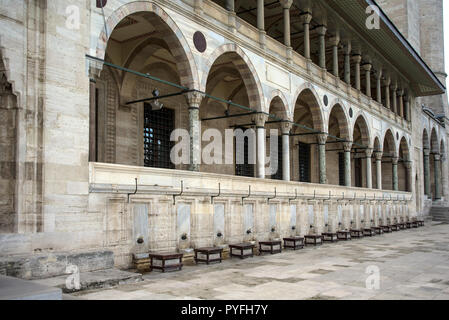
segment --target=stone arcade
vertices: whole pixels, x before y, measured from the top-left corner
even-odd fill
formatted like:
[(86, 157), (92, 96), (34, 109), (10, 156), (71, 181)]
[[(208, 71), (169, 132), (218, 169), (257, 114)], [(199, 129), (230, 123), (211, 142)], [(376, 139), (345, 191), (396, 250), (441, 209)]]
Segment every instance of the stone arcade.
[[(68, 1), (3, 1), (0, 8), (0, 162), (1, 176), (0, 237), (0, 273), (11, 273), (3, 259), (70, 252), (113, 251), (115, 267), (131, 267), (133, 254), (170, 251), (186, 252), (194, 248), (325, 232), (345, 228), (386, 224), (388, 219), (401, 221), (428, 216), (431, 206), (446, 206), (449, 196), (447, 155), (448, 113), (444, 67), (442, 0), (404, 0), (380, 1), (380, 29), (365, 28), (367, 0), (262, 1), (235, 0), (155, 0), (151, 1), (109, 0), (101, 10), (101, 1), (69, 0), (79, 11), (80, 29), (66, 27)], [(202, 133), (209, 128), (224, 133), (225, 129), (256, 129), (256, 164), (202, 164)], [(177, 128), (190, 132), (190, 165), (170, 163), (170, 133)], [(270, 145), (265, 137), (271, 128), (280, 130), (279, 152), (273, 156), (280, 166), (275, 174), (268, 173), (264, 159), (270, 155)], [(133, 102), (151, 98), (154, 88), (159, 91), (164, 109), (153, 110), (149, 101)], [(33, 273), (22, 272), (17, 276), (33, 278)], [(243, 157), (247, 160), (251, 150), (246, 145)], [(233, 159), (237, 154), (225, 154)]]

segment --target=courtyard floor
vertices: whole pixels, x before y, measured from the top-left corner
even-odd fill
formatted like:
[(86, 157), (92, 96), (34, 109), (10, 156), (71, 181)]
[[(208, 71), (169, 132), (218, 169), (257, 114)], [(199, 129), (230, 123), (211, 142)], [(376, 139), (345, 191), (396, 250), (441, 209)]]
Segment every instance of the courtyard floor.
[[(186, 299), (264, 300), (291, 299), (434, 299), (449, 299), (449, 224), (428, 223), (425, 227), (398, 232), (375, 237), (323, 245), (319, 247), (310, 247), (296, 251), (284, 251), (280, 254), (260, 256), (243, 260), (238, 259), (226, 260), (221, 264), (192, 266), (187, 266), (180, 272), (161, 274), (156, 272), (145, 274), (143, 282), (107, 289), (77, 293), (77, 298), (94, 300), (125, 299), (177, 300)], [(369, 283), (375, 283), (376, 274), (369, 274), (370, 270), (379, 271), (380, 279), (378, 290), (367, 288), (367, 278)]]

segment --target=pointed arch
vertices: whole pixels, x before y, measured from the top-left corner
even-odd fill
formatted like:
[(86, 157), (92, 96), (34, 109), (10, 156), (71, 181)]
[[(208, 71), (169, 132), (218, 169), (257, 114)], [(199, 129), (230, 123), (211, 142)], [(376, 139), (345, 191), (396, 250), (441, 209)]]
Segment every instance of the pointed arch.
[(396, 141), (392, 131), (391, 129), (387, 129), (385, 132), (383, 140), (383, 147), (384, 157), (389, 155), (393, 157), (398, 155), (397, 154)]
[(133, 2), (123, 5), (114, 11), (108, 18), (106, 24), (107, 32), (103, 29), (99, 37), (96, 50), (96, 56), (101, 59), (105, 58), (106, 51), (108, 42), (112, 32), (121, 21), (126, 17), (139, 12), (148, 13), (152, 13), (147, 18), (159, 33), (164, 34), (164, 40), (167, 44), (172, 54), (177, 62), (178, 71), (180, 75), (181, 85), (193, 89), (199, 89), (198, 73), (193, 55), (187, 42), (181, 30), (165, 11), (155, 3), (139, 1), (140, 2)]
[(427, 128), (425, 128), (423, 129), (422, 140), (422, 148), (425, 149), (429, 149), (430, 151), (430, 143), (429, 136)]
[(361, 142), (364, 146), (368, 147), (372, 147), (372, 142), (370, 136), (370, 129), (368, 125), (368, 122), (365, 115), (363, 113), (359, 113), (354, 124), (353, 131), (352, 129), (353, 135), (353, 139), (355, 143), (356, 141), (356, 137), (354, 136), (354, 132), (358, 129), (360, 132), (360, 136)]
[(239, 46), (234, 43), (229, 43), (221, 46), (214, 50), (205, 64), (204, 69), (203, 77), (200, 84), (200, 90), (205, 92), (211, 70), (215, 62), (221, 57), (226, 54), (233, 54), (237, 56), (232, 62), (239, 72), (242, 78), (246, 88), (250, 106), (251, 109), (264, 112), (267, 112), (261, 83), (255, 68), (249, 58)]
[(288, 101), (285, 96), (280, 90), (276, 89), (277, 90), (273, 90), (269, 99), (268, 102), (269, 109), (270, 109), (272, 104), (277, 102), (277, 103), (281, 108), (282, 106), (282, 115), (283, 115), (282, 119), (285, 120), (291, 120), (291, 117), (290, 106), (288, 103)]
[(308, 83), (305, 83), (299, 87), (294, 95), (294, 99), (292, 105), (295, 106), (294, 109), (293, 116), (296, 110), (296, 106), (298, 102), (304, 102), (308, 106), (312, 116), (313, 125), (314, 129), (318, 130), (325, 133), (327, 129), (324, 120), (324, 116), (322, 110), (324, 109), (321, 103), (321, 100), (316, 90), (312, 84)]
[(432, 128), (430, 139), (430, 148), (432, 153), (436, 153), (439, 154), (440, 152), (440, 148), (438, 136), (437, 131), (435, 128)]
[(337, 122), (339, 128), (340, 138), (348, 140), (350, 140), (352, 136), (351, 133), (349, 123), (349, 118), (343, 105), (338, 102), (331, 107), (330, 113), (329, 111), (329, 116), (327, 128), (329, 133), (330, 133), (331, 129), (331, 119), (334, 115)]

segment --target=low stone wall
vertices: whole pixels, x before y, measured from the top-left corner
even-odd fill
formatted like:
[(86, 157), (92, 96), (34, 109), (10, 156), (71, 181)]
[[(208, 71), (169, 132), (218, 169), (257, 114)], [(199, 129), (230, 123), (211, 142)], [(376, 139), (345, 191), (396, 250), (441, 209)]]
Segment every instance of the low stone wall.
[[(41, 279), (65, 275), (69, 266), (76, 266), (80, 272), (86, 272), (114, 268), (114, 255), (112, 251), (93, 251), (91, 252), (65, 252), (15, 256), (0, 257), (0, 275), (9, 276), (28, 280)], [(72, 269), (69, 273), (73, 273)]]

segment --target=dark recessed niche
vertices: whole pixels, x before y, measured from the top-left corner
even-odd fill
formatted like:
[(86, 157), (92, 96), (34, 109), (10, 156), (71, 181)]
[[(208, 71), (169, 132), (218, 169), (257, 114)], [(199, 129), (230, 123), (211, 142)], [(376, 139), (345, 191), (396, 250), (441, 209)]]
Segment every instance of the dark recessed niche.
[(399, 139), (399, 133), (397, 131), (396, 135), (398, 141)]
[(203, 33), (199, 31), (196, 31), (193, 37), (193, 41), (196, 49), (201, 53), (205, 52), (207, 48), (207, 44), (206, 39)]
[(107, 2), (107, 0), (96, 0), (96, 4), (97, 8), (102, 8), (106, 6)]
[(324, 95), (323, 101), (326, 107), (327, 105), (328, 107), (329, 101), (327, 95)]
[(353, 117), (353, 111), (351, 107), (349, 110), (349, 115), (352, 119)]

